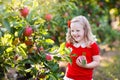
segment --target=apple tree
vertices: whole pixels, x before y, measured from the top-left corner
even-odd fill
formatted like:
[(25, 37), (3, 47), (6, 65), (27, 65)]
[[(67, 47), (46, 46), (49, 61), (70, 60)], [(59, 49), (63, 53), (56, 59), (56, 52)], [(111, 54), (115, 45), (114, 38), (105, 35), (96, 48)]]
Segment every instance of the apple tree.
[[(5, 76), (9, 69), (12, 68), (18, 73), (18, 79), (41, 79), (52, 80), (50, 79), (59, 80), (64, 74), (64, 73), (60, 71), (58, 62), (62, 59), (61, 55), (58, 53), (65, 53), (65, 51), (63, 51), (65, 44), (63, 43), (59, 49), (59, 46), (55, 44), (56, 39), (55, 37), (50, 35), (50, 33), (55, 26), (57, 27), (53, 17), (55, 14), (55, 12), (53, 12), (54, 14), (49, 13), (50, 12), (45, 13), (44, 10), (45, 12), (44, 8), (40, 8), (46, 6), (44, 5), (46, 4), (39, 3), (43, 1), (41, 0), (40, 2), (39, 0), (36, 2), (35, 0), (31, 1), (18, 1), (8, 0), (10, 1), (4, 0), (5, 1), (1, 1), (0, 17), (0, 62), (0, 76), (1, 78)], [(39, 7), (38, 8), (39, 4), (41, 4), (41, 6)], [(55, 33), (53, 29), (53, 32), (55, 35), (56, 31)], [(60, 34), (64, 36), (64, 34), (62, 33)], [(49, 2), (51, 1), (46, 1), (46, 3)], [(53, 28), (51, 27), (49, 26), (53, 26)], [(66, 51), (68, 51), (67, 48)]]

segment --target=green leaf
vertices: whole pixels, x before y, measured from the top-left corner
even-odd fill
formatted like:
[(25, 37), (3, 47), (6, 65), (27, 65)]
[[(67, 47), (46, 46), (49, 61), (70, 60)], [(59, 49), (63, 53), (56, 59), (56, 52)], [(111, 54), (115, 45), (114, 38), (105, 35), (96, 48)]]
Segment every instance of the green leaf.
[(38, 17), (36, 17), (32, 18), (33, 14), (36, 14), (33, 12), (36, 12), (35, 8), (33, 11), (32, 9), (26, 19), (29, 23), (29, 24), (34, 25), (34, 23), (37, 19), (38, 21)]
[(0, 30), (0, 36), (1, 38), (3, 34)]
[(1, 28), (0, 31), (3, 33), (7, 31), (7, 29), (5, 28)]
[(64, 50), (65, 48), (65, 41), (64, 43), (60, 44), (59, 52), (60, 50), (60, 52)]
[(51, 68), (51, 69), (53, 72), (57, 72), (58, 68), (59, 70), (59, 65), (58, 64), (54, 64)]
[(1, 46), (0, 47), (0, 57), (2, 55), (5, 50), (5, 47)]
[(70, 57), (69, 58), (68, 56), (64, 58), (69, 62), (70, 62), (71, 65), (72, 61), (70, 58)]
[(3, 64), (4, 62), (4, 61), (3, 57), (0, 57), (0, 64)]
[(56, 77), (51, 74), (48, 75), (53, 79), (51, 80), (57, 80)]
[(7, 19), (3, 19), (2, 22), (4, 27), (11, 33), (10, 23), (9, 23)]
[(46, 39), (46, 41), (45, 39), (46, 43), (50, 44), (54, 44), (54, 41), (51, 39)]
[(82, 60), (82, 65), (86, 65), (86, 60)]
[(78, 54), (74, 53), (70, 55), (73, 57), (77, 57), (77, 55)]
[(25, 70), (26, 72), (30, 72), (31, 70), (31, 68)]
[(25, 28), (23, 26), (22, 28), (18, 33), (18, 37), (22, 37), (21, 36)]
[(61, 57), (57, 56), (54, 56), (54, 59), (58, 60), (57, 61), (61, 60)]
[(32, 15), (33, 11), (30, 11), (30, 12), (26, 19), (30, 24), (32, 20)]
[(13, 51), (13, 49), (14, 48), (10, 47), (6, 49), (7, 54), (8, 53)]
[(20, 47), (18, 47), (21, 52), (20, 52), (22, 56), (23, 57), (27, 57), (27, 56), (23, 48), (19, 46)]
[(66, 54), (70, 54), (70, 49), (65, 47), (65, 50)]

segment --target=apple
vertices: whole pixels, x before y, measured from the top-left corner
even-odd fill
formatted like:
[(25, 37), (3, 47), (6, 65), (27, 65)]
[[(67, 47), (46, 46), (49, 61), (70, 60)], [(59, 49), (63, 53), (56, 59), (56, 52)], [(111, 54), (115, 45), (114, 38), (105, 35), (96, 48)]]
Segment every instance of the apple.
[(29, 9), (26, 7), (25, 7), (21, 9), (20, 10), (21, 17), (22, 15), (25, 19), (26, 17), (29, 13)]
[(15, 55), (14, 58), (14, 60), (17, 60), (19, 56), (17, 55)]
[(100, 26), (100, 22), (96, 22), (97, 27), (99, 27)]
[(44, 49), (42, 45), (40, 48), (39, 46), (39, 51), (44, 51)]
[(45, 17), (46, 20), (49, 21), (52, 19), (52, 15), (50, 14), (46, 14)]
[(44, 74), (40, 74), (38, 77), (43, 79), (43, 77), (44, 79), (46, 75)]
[(55, 38), (57, 37), (53, 36), (50, 38), (54, 41), (57, 39)]
[(28, 46), (33, 45), (33, 42), (31, 40), (27, 40), (23, 42)]
[(28, 26), (25, 28), (23, 35), (24, 33), (24, 36), (32, 36), (30, 35), (34, 32), (33, 31), (32, 27)]
[(52, 60), (52, 56), (50, 54), (46, 54), (46, 60), (48, 60), (48, 61)]

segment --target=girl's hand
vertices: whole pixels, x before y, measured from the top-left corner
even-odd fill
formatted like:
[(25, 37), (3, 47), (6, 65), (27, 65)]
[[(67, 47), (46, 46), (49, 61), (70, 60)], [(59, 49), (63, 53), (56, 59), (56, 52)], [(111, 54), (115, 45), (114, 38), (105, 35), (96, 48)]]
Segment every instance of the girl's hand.
[(84, 56), (79, 56), (76, 60), (77, 65), (81, 67), (85, 67), (85, 66), (87, 63), (86, 57)]

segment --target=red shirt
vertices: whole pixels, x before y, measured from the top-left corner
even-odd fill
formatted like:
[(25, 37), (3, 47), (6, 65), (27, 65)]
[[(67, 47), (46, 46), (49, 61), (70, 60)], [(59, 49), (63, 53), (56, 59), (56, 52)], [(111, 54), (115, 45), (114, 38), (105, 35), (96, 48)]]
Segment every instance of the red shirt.
[(91, 44), (90, 48), (87, 47), (83, 48), (81, 46), (77, 48), (71, 44), (67, 43), (66, 42), (66, 47), (68, 47), (72, 48), (72, 50), (70, 54), (70, 57), (72, 61), (71, 65), (69, 62), (68, 67), (67, 75), (65, 75), (69, 78), (71, 78), (75, 80), (91, 80), (92, 79), (93, 67), (92, 69), (84, 68), (81, 67), (76, 64), (76, 60), (78, 56), (81, 56), (83, 52), (87, 54), (85, 55), (87, 60), (87, 63), (89, 63), (93, 61), (93, 58), (92, 57), (96, 55), (99, 55), (99, 48), (97, 44), (95, 43)]

